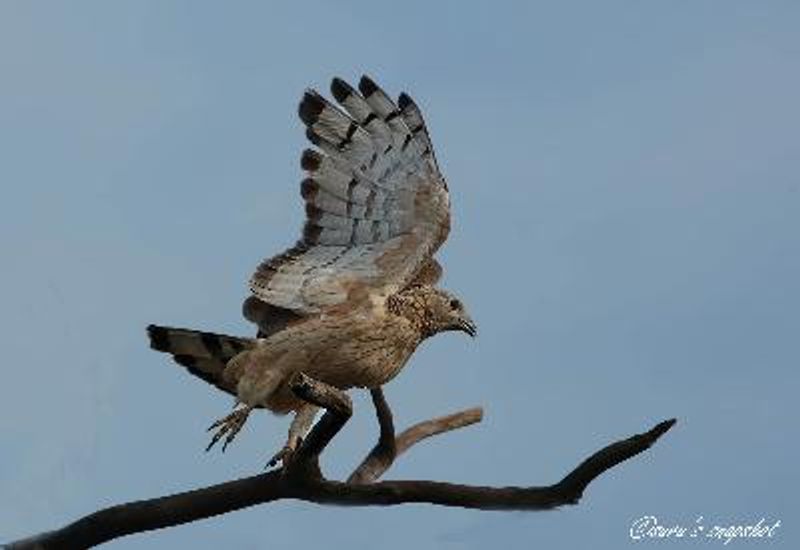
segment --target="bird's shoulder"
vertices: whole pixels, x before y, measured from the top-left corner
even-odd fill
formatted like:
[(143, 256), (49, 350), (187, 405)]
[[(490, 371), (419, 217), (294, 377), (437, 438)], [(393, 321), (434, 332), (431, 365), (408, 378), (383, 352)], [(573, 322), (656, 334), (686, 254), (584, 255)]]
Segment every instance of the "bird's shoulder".
[(376, 294), (355, 304), (351, 303), (327, 308), (319, 313), (296, 320), (281, 330), (260, 341), (260, 346), (266, 348), (290, 346), (295, 347), (310, 346), (314, 347), (320, 343), (335, 345), (339, 342), (348, 340), (377, 339), (392, 333), (402, 333), (414, 329), (413, 324), (406, 315), (396, 307), (391, 294), (387, 295)]

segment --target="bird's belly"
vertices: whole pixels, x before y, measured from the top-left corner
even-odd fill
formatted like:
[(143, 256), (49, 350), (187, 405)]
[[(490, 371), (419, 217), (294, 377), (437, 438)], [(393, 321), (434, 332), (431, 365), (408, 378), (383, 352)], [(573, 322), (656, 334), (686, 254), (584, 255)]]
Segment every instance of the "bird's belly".
[(413, 350), (398, 342), (369, 340), (363, 341), (348, 341), (321, 351), (314, 360), (310, 361), (305, 372), (310, 376), (341, 389), (353, 387), (364, 387), (373, 388), (383, 385), (396, 376), (407, 362)]
[(265, 362), (281, 372), (282, 382), (267, 400), (267, 407), (276, 412), (283, 412), (294, 409), (303, 404), (293, 394), (287, 384), (294, 372), (302, 372), (315, 379), (341, 389), (356, 387), (376, 388), (384, 384), (396, 376), (407, 362), (419, 342), (414, 332), (392, 320), (367, 318), (366, 320), (318, 326), (316, 330), (308, 330), (301, 334), (286, 334), (285, 340), (268, 342), (270, 353), (275, 360)]
[(267, 397), (265, 405), (271, 410), (279, 414), (284, 414), (292, 410), (297, 410), (304, 402), (293, 394), (288, 384), (291, 377), (289, 373), (300, 371), (315, 379), (343, 390), (355, 387), (376, 388), (386, 383), (396, 376), (407, 362), (413, 350), (406, 347), (384, 343), (385, 345), (357, 346), (347, 342), (336, 346), (330, 346), (321, 350), (307, 349), (304, 355), (313, 359), (297, 362), (285, 371), (287, 375), (273, 393)]

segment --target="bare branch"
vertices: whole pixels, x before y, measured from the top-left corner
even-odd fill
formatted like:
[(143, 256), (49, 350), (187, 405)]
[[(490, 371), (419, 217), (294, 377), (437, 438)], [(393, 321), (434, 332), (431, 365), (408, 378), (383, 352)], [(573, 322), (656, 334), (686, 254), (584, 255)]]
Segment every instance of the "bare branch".
[(481, 422), (483, 415), (483, 409), (480, 407), (475, 407), (419, 423), (403, 431), (396, 439), (397, 456), (404, 452), (413, 445), (426, 438)]
[(663, 435), (673, 427), (677, 421), (674, 417), (660, 423), (647, 432), (635, 435), (627, 439), (616, 442), (597, 452), (582, 463), (557, 484), (559, 491), (565, 495), (573, 494), (573, 503), (576, 503), (582, 495), (587, 485), (602, 473), (648, 449)]
[(393, 462), (397, 455), (393, 417), (391, 410), (385, 398), (382, 388), (371, 389), (371, 395), (380, 429), (379, 440), (370, 452), (348, 478), (347, 483), (369, 483), (380, 477)]
[[(181, 524), (284, 498), (292, 498), (323, 504), (352, 505), (393, 505), (412, 502), (483, 509), (526, 510), (543, 510), (577, 502), (590, 482), (607, 470), (647, 449), (676, 423), (674, 419), (662, 422), (647, 432), (613, 443), (588, 458), (558, 483), (542, 487), (484, 487), (428, 481), (396, 481), (365, 484), (351, 484), (315, 478), (305, 479), (286, 475), (280, 470), (175, 495), (120, 505), (96, 512), (61, 529), (9, 544), (8, 549), (82, 549), (129, 534)], [(311, 432), (329, 430), (333, 424), (320, 421)], [(317, 434), (317, 441), (331, 441), (327, 434)], [(310, 456), (316, 447), (312, 445), (308, 452)], [(429, 434), (423, 430), (416, 433)]]
[(9, 544), (8, 549), (77, 549), (88, 548), (129, 534), (183, 524), (279, 499), (292, 497), (295, 490), (308, 482), (321, 479), (317, 461), (319, 454), (353, 414), (351, 399), (343, 392), (298, 372), (290, 381), (290, 386), (298, 397), (328, 410), (314, 427), (293, 458), (291, 467), (174, 495), (119, 505), (95, 512), (59, 530), (48, 532)]
[(371, 395), (376, 411), (376, 415), (378, 419), (380, 428), (380, 433), (378, 445), (384, 449), (386, 453), (393, 455), (396, 453), (395, 442), (395, 432), (392, 412), (385, 398), (382, 388), (371, 389)]
[(9, 544), (7, 549), (56, 550), (85, 549), (129, 534), (178, 525), (222, 514), (286, 497), (281, 488), (281, 471), (273, 471), (267, 473), (168, 496), (123, 504), (107, 508), (86, 516), (63, 528)]
[(316, 424), (291, 460), (292, 468), (301, 466), (307, 469), (311, 467), (315, 472), (314, 477), (321, 477), (317, 463), (319, 455), (352, 415), (352, 402), (349, 396), (334, 387), (313, 379), (302, 373), (295, 373), (290, 382), (290, 387), (295, 394), (308, 402), (326, 409), (326, 413)]
[(445, 416), (418, 423), (405, 430), (395, 438), (391, 411), (380, 388), (372, 390), (372, 397), (381, 429), (379, 441), (369, 454), (348, 478), (347, 483), (358, 484), (371, 483), (381, 477), (391, 466), (398, 456), (423, 439), (473, 424), (481, 421), (483, 413), (481, 407), (476, 407)]

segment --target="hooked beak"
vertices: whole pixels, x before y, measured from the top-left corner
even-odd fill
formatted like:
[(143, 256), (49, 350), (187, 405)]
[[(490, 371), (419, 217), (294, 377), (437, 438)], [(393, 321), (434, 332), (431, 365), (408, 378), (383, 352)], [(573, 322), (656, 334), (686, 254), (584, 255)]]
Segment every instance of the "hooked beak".
[(468, 317), (463, 317), (454, 328), (454, 330), (458, 330), (464, 332), (469, 335), (473, 338), (475, 338), (477, 334), (477, 326), (473, 320)]

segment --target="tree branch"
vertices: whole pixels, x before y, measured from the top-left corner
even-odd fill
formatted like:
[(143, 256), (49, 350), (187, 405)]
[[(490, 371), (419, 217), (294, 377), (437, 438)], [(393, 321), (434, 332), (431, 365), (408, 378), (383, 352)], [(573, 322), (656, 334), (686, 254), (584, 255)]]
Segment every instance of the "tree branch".
[(318, 480), (322, 477), (318, 465), (318, 457), (332, 439), (341, 429), (352, 415), (352, 401), (345, 393), (333, 387), (313, 379), (302, 373), (296, 373), (290, 381), (290, 387), (297, 396), (312, 404), (325, 408), (326, 412), (320, 420), (314, 427), (290, 461), (285, 466), (286, 473), (296, 474), (297, 480), (307, 476)]
[(370, 391), (380, 429), (379, 440), (370, 452), (347, 479), (347, 483), (369, 483), (381, 476), (397, 457), (397, 450), (395, 436), (395, 431), (392, 412), (385, 398), (382, 388), (370, 389)]
[(396, 442), (397, 454), (398, 456), (416, 443), (432, 436), (447, 432), (476, 423), (481, 422), (483, 415), (483, 411), (481, 407), (475, 407), (445, 416), (421, 422), (405, 430), (397, 437)]
[(481, 509), (543, 510), (577, 502), (590, 482), (607, 470), (647, 449), (674, 425), (675, 419), (664, 421), (648, 431), (614, 443), (595, 453), (556, 484), (539, 487), (485, 487), (430, 481), (391, 481), (368, 483), (384, 473), (398, 455), (426, 437), (480, 421), (481, 409), (473, 409), (417, 424), (390, 441), (394, 433), (390, 410), (381, 390), (373, 390), (373, 399), (381, 427), (381, 437), (377, 445), (351, 476), (353, 483), (325, 480), (316, 465), (318, 456), (349, 418), (352, 410), (349, 398), (339, 390), (300, 375), (291, 385), (298, 396), (326, 408), (326, 413), (314, 427), (287, 467), (266, 473), (174, 495), (122, 504), (98, 511), (60, 529), (8, 544), (7, 549), (83, 549), (134, 533), (178, 525), (281, 499), (289, 498), (322, 504), (351, 505), (393, 505), (413, 502)]
[(349, 477), (346, 483), (359, 484), (370, 483), (378, 479), (388, 470), (399, 455), (403, 453), (416, 443), (426, 438), (480, 422), (483, 414), (482, 408), (476, 407), (445, 416), (421, 422), (410, 427), (395, 438), (392, 414), (381, 388), (371, 390), (372, 397), (380, 427), (380, 436), (378, 442), (368, 455)]

